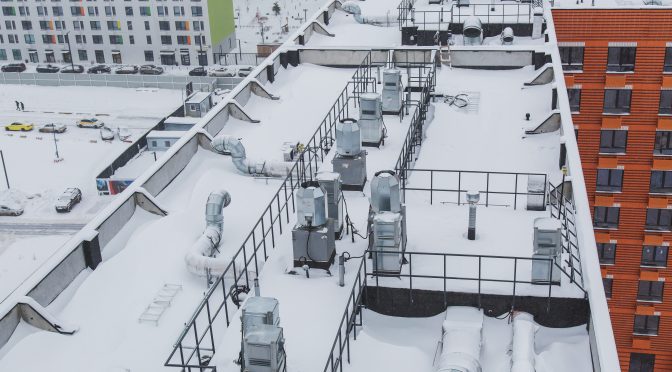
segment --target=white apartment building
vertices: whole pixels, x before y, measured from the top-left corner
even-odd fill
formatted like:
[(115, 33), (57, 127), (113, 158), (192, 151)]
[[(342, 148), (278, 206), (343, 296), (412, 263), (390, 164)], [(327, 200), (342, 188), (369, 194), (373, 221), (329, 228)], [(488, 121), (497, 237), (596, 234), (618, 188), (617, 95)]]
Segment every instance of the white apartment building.
[(84, 65), (103, 63), (125, 64), (202, 65), (213, 63), (213, 53), (227, 52), (235, 46), (235, 31), (232, 0), (191, 0), (187, 1), (133, 0), (0, 0), (0, 62), (69, 63), (72, 59), (76, 63)]

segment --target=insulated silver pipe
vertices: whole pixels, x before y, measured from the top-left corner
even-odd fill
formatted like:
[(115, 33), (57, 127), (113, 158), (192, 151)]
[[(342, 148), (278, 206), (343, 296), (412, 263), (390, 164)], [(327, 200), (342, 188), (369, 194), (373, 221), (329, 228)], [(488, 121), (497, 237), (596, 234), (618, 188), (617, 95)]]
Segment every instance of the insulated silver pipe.
[(232, 136), (222, 135), (214, 138), (211, 142), (211, 146), (214, 151), (220, 154), (231, 156), (234, 165), (241, 173), (255, 175), (270, 177), (286, 177), (291, 171), (294, 164), (290, 162), (264, 161), (253, 161), (248, 159), (246, 155), (246, 151), (244, 146), (239, 139)]
[(185, 262), (189, 271), (200, 276), (207, 276), (209, 273), (213, 275), (218, 275), (222, 273), (228, 264), (228, 260), (219, 259), (213, 256), (217, 249), (221, 240), (223, 232), (223, 209), (229, 205), (231, 201), (230, 194), (224, 190), (219, 190), (211, 193), (208, 197), (206, 204), (206, 227), (203, 233), (189, 250), (185, 257)]

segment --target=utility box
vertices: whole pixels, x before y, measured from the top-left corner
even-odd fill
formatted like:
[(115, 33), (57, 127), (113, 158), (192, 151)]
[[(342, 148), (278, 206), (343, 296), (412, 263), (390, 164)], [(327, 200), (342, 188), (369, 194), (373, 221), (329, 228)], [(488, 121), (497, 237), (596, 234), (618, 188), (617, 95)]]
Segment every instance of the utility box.
[(343, 190), (349, 190), (362, 191), (367, 181), (366, 166), (366, 151), (362, 151), (355, 156), (343, 156), (338, 154), (332, 159), (333, 171), (339, 173), (341, 177)]
[(383, 114), (396, 115), (400, 113), (402, 106), (402, 94), (401, 71), (397, 69), (385, 69), (383, 72), (382, 108)]
[(534, 239), (533, 243), (534, 245), (533, 249), (535, 254), (542, 254), (552, 256), (560, 255), (562, 251), (562, 224), (558, 219), (547, 217), (541, 217), (534, 220)]
[(379, 147), (382, 143), (384, 136), (382, 110), (382, 103), (381, 96), (377, 93), (362, 93), (359, 100), (360, 108), (360, 116), (358, 121), (361, 131), (361, 136), (362, 146)]
[(207, 113), (213, 106), (212, 97), (212, 92), (196, 92), (188, 98), (185, 104), (185, 117), (204, 117)]
[(333, 172), (321, 172), (316, 175), (316, 178), (321, 187), (326, 191), (327, 207), (328, 217), (334, 220), (335, 239), (340, 239), (343, 229), (344, 224), (343, 223), (344, 216), (343, 205), (344, 203), (341, 188), (341, 177), (339, 173)]
[(540, 211), (544, 211), (546, 208), (546, 177), (543, 175), (528, 175), (527, 194), (527, 204), (526, 206), (527, 210)]
[(243, 344), (244, 352), (244, 367), (246, 372), (281, 372), (285, 370), (286, 366), (286, 357), (284, 347), (284, 343), (283, 328), (273, 325), (257, 325), (250, 327), (248, 331), (244, 336)]
[(532, 284), (545, 285), (549, 285), (549, 277), (551, 281), (550, 284), (556, 285), (560, 285), (560, 269), (555, 265), (559, 263), (559, 256), (552, 256), (537, 254), (533, 254), (532, 257), (533, 258), (532, 265), (531, 280)]
[(310, 268), (318, 268), (328, 270), (335, 258), (335, 239), (334, 222), (330, 217), (326, 225), (318, 227), (308, 228), (298, 225), (292, 230), (293, 249), (294, 267), (300, 267), (307, 264)]
[(402, 217), (401, 213), (389, 212), (379, 212), (373, 218), (373, 251), (372, 255), (374, 272), (376, 273), (389, 274), (400, 273), (402, 262)]
[(247, 299), (241, 310), (242, 314), (241, 317), (243, 328), (243, 334), (246, 334), (248, 329), (255, 326), (262, 325), (273, 325), (277, 326), (280, 324), (279, 311), (279, 303), (277, 299), (268, 297), (258, 297), (254, 296)]

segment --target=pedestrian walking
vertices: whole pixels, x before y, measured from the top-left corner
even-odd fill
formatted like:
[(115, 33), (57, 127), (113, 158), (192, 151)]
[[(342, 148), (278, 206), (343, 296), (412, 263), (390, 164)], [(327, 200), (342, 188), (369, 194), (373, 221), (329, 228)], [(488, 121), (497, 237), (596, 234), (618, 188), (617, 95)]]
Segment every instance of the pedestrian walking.
[(18, 101), (15, 101), (16, 106), (16, 110), (19, 111), (20, 109), (20, 105)]
[(21, 107), (21, 111), (24, 111), (25, 109), (24, 103), (23, 102), (19, 102)]

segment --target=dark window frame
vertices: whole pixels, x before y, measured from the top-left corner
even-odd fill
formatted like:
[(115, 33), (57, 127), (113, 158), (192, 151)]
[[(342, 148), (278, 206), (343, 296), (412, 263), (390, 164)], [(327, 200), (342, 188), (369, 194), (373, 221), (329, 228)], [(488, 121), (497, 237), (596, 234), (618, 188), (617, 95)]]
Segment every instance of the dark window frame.
[(617, 243), (598, 243), (596, 244), (598, 255), (600, 265), (611, 265), (615, 264), (615, 259), (617, 248)]
[(672, 209), (658, 208), (647, 208), (645, 226), (645, 230), (662, 231), (672, 231)]
[(594, 217), (593, 222), (595, 228), (601, 228), (614, 229), (618, 228), (620, 217), (620, 207), (613, 207), (596, 206), (594, 209)]
[(665, 52), (665, 56), (664, 63), (663, 72), (672, 72), (672, 47), (666, 47)]
[(604, 89), (603, 109), (603, 113), (608, 114), (629, 114), (631, 109), (632, 93), (632, 89), (619, 88), (621, 89)]
[(640, 335), (657, 336), (659, 331), (660, 320), (660, 316), (654, 315), (645, 315), (635, 314), (634, 318), (633, 331), (634, 334)]
[(640, 266), (649, 267), (663, 268), (667, 267), (667, 263), (669, 254), (669, 247), (665, 246), (659, 246), (647, 245), (642, 247), (642, 252)]
[(596, 191), (609, 192), (619, 192), (622, 190), (624, 171), (623, 169), (605, 168), (597, 168), (596, 185)]
[(660, 92), (659, 107), (659, 115), (672, 115), (672, 90), (661, 90)]
[(664, 294), (664, 281), (657, 281), (639, 280), (638, 283), (637, 301), (658, 302), (662, 302)]
[(656, 170), (652, 170), (650, 178), (650, 193), (660, 193), (665, 194), (672, 193), (672, 171)]
[(613, 278), (608, 278), (604, 277), (603, 280), (603, 288), (607, 299), (611, 299), (613, 294)]
[(560, 46), (559, 48), (561, 60), (563, 71), (582, 71), (584, 62), (585, 48), (582, 46)]
[(654, 155), (672, 155), (672, 131), (656, 131), (656, 136), (654, 146)]
[(600, 144), (599, 153), (626, 153), (627, 147), (628, 131), (619, 129), (618, 130), (604, 129), (600, 131)]
[(636, 58), (636, 54), (637, 46), (627, 46), (619, 47), (615, 46), (613, 47), (608, 47), (607, 68), (607, 72), (632, 72), (635, 70)]
[(571, 113), (572, 112), (578, 112), (580, 111), (581, 99), (581, 89), (579, 88), (568, 88), (567, 91), (568, 99)]

